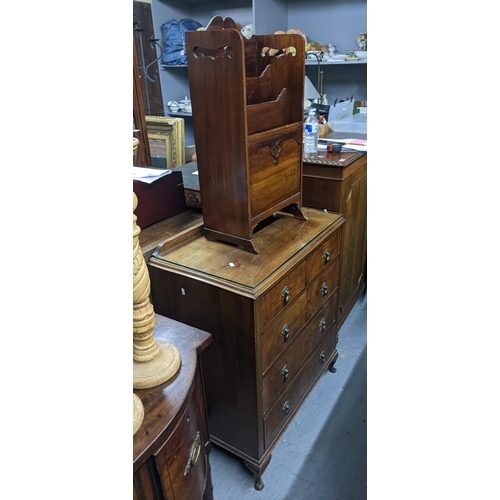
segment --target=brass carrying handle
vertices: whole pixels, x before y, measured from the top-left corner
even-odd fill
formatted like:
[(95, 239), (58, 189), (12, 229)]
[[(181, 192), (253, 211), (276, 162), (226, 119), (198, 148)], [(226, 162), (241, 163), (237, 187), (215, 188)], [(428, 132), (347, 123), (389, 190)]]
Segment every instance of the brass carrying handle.
[(282, 296), (286, 304), (287, 303), (288, 303), (290, 299), (290, 292), (288, 286), (285, 286), (282, 292)]
[(196, 435), (195, 439), (192, 445), (189, 457), (184, 472), (185, 477), (196, 464), (198, 460), (200, 454), (201, 448), (201, 438), (199, 430)]

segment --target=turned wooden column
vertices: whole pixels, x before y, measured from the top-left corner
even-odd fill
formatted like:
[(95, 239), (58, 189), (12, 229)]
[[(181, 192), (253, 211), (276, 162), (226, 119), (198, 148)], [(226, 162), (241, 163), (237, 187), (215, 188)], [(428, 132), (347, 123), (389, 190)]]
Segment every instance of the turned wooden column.
[[(151, 388), (165, 382), (174, 376), (180, 368), (181, 361), (178, 349), (172, 343), (159, 342), (154, 338), (155, 314), (153, 307), (150, 301), (150, 279), (148, 269), (139, 244), (139, 237), (140, 229), (136, 222), (137, 218), (133, 213), (133, 363), (133, 387), (137, 389)], [(133, 192), (133, 210), (135, 211), (138, 203), (137, 196)], [(134, 413), (136, 404), (134, 399)]]

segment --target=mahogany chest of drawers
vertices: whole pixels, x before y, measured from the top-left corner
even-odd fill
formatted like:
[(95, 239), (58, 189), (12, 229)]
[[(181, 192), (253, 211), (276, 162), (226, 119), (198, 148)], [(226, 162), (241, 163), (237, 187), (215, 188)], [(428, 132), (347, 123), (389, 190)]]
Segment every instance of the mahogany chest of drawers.
[(333, 372), (336, 359), (338, 300), (340, 261), (344, 219), (342, 215), (304, 208), (307, 221), (295, 219), (290, 214), (277, 214), (258, 226), (253, 237), (260, 250), (258, 255), (227, 243), (207, 240), (201, 234), (172, 248), (155, 252), (148, 262), (154, 311), (213, 334), (213, 343), (201, 356), (210, 437), (212, 441), (241, 458), (256, 477), (255, 489), (263, 489), (261, 476), (270, 461), (272, 449), (320, 376), (329, 367)]

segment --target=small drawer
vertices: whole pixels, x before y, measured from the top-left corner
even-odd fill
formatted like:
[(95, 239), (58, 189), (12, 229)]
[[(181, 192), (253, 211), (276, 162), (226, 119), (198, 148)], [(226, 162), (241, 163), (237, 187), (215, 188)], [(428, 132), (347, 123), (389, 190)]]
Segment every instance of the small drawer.
[(196, 402), (196, 394), (193, 390), (191, 394), (191, 399), (176, 428), (170, 437), (156, 454), (156, 461), (162, 484), (168, 490), (171, 484), (175, 500), (190, 500), (194, 498), (202, 498), (205, 487), (206, 469), (207, 465), (205, 448), (203, 440), (202, 420)]
[(293, 383), (282, 395), (276, 402), (264, 418), (264, 445), (267, 449), (279, 433), (284, 428), (300, 406), (304, 397), (314, 385), (320, 373), (325, 369), (332, 358), (335, 351), (336, 339), (336, 329), (334, 328), (328, 332), (326, 337), (314, 351)]
[(310, 317), (331, 297), (338, 287), (340, 261), (337, 259), (323, 271), (317, 277), (307, 288), (308, 301), (307, 302), (307, 316)]
[(283, 313), (274, 318), (265, 330), (262, 339), (262, 372), (265, 373), (269, 366), (292, 341), (306, 323), (306, 315), (307, 293), (303, 292)]
[(307, 324), (303, 331), (297, 337), (282, 353), (265, 376), (263, 380), (263, 408), (267, 409), (272, 403), (287, 386), (294, 383), (293, 380), (300, 371), (302, 365), (317, 344), (328, 334), (336, 319), (335, 308), (337, 301), (336, 292), (324, 306)]
[(260, 310), (261, 314), (260, 327), (262, 330), (276, 315), (287, 307), (292, 305), (294, 300), (298, 297), (306, 285), (306, 267), (308, 263), (304, 260), (286, 276), (270, 289), (262, 295), (260, 302)]
[(314, 251), (308, 258), (308, 282), (310, 282), (317, 277), (320, 272), (333, 262), (340, 252), (342, 231), (338, 230)]

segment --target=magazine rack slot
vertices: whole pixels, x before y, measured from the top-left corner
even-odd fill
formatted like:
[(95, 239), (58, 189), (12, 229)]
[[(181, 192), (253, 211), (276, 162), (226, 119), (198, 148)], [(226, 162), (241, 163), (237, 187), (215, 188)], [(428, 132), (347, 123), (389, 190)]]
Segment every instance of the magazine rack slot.
[(283, 89), (278, 98), (274, 101), (251, 105), (247, 107), (247, 112), (248, 134), (252, 134), (266, 130), (276, 128), (284, 125), (288, 123), (288, 102), (287, 89)]
[(262, 102), (274, 100), (277, 96), (272, 96), (271, 75), (271, 65), (268, 65), (259, 77), (247, 77), (246, 80), (247, 105), (257, 104)]

